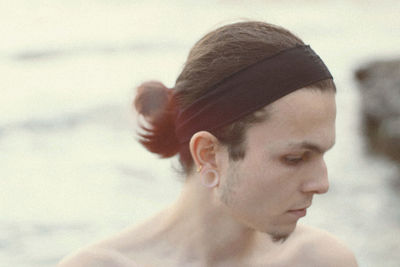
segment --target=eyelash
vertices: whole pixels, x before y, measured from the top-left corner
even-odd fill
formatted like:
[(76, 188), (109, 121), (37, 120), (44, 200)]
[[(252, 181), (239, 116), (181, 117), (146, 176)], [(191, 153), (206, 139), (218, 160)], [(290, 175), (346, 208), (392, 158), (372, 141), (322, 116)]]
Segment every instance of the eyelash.
[(300, 163), (303, 159), (302, 157), (298, 158), (285, 157), (284, 159), (286, 164), (292, 165), (296, 165)]
[(300, 156), (285, 156), (284, 159), (285, 163), (292, 166), (300, 164), (304, 161), (308, 159), (310, 155), (306, 152), (299, 157)]

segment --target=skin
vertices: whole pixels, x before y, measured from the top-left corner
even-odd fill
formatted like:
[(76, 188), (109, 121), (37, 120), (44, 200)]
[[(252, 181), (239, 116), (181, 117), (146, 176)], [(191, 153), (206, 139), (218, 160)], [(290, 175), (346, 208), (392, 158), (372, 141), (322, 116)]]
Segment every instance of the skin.
[[(219, 266), (250, 266), (254, 267), (263, 266), (357, 266), (354, 256), (341, 242), (326, 232), (298, 224), (300, 216), (292, 211), (310, 207), (314, 195), (326, 193), (329, 187), (327, 171), (323, 156), (335, 143), (335, 123), (336, 109), (334, 92), (300, 89), (272, 103), (271, 113), (267, 120), (249, 128), (246, 134), (246, 153), (244, 159), (237, 161), (230, 160), (226, 147), (222, 146), (213, 135), (205, 131), (196, 133), (191, 139), (190, 148), (195, 164), (201, 167), (201, 171), (190, 174), (185, 183), (179, 199), (172, 205), (144, 223), (84, 249), (61, 262), (58, 267), (81, 266), (150, 266)], [(209, 183), (216, 182), (215, 186), (207, 187), (202, 184), (202, 179)], [(217, 172), (217, 177), (209, 169)]]

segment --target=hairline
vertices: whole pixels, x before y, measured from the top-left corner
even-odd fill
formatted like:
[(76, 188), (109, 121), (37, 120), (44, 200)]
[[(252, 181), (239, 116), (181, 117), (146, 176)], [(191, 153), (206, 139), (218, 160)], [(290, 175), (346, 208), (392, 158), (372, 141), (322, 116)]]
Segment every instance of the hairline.
[[(246, 156), (248, 136), (248, 132), (250, 129), (258, 124), (263, 123), (269, 120), (274, 113), (277, 112), (275, 105), (276, 101), (266, 105), (260, 109), (257, 110), (249, 115), (247, 116), (253, 116), (259, 113), (260, 119), (254, 122), (248, 123), (248, 127), (245, 128), (243, 137), (243, 141), (240, 145), (244, 151), (244, 157), (238, 160), (243, 160)], [(336, 89), (333, 87), (321, 88), (313, 84), (308, 86), (300, 88), (292, 92), (305, 89), (305, 90), (309, 90), (322, 92), (332, 93), (336, 94)], [(313, 142), (304, 141), (296, 144), (301, 144), (313, 150), (321, 152), (329, 150), (330, 148), (325, 150), (321, 147)], [(233, 124), (240, 121), (240, 119), (232, 123)], [(229, 156), (229, 161), (233, 160)], [(281, 97), (277, 100), (282, 99)], [(293, 145), (297, 143), (293, 143)]]

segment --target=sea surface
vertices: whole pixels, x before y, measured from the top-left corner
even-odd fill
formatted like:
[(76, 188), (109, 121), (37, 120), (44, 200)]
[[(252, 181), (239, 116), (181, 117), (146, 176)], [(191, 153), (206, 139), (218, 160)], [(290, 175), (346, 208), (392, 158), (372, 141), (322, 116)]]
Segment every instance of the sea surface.
[(400, 57), (400, 0), (377, 1), (345, 0), (331, 1), (313, 0), (275, 1), (205, 0), (201, 1), (155, 0), (142, 1), (114, 0), (63, 1), (25, 0), (6, 1), (0, 0), (0, 267), (52, 267), (68, 253), (140, 221), (177, 199), (182, 184), (174, 169), (177, 160), (162, 160), (144, 150), (136, 141), (136, 117), (131, 107), (135, 86), (148, 79), (157, 79), (172, 87), (190, 48), (203, 34), (221, 25), (245, 19), (258, 19), (287, 27), (313, 47), (325, 61), (335, 78), (338, 87), (337, 145), (326, 157), (330, 175), (331, 188), (328, 194), (316, 197), (308, 215), (300, 222), (326, 229), (341, 238), (355, 253), (361, 267), (375, 266), (400, 267), (400, 177), (397, 164), (367, 152), (360, 121), (360, 93), (353, 79), (353, 71), (375, 59)]

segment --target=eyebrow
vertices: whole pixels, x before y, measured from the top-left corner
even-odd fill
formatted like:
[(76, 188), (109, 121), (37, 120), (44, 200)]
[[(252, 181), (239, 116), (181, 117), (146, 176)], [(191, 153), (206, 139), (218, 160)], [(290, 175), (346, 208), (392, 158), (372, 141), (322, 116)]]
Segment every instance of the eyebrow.
[(315, 152), (323, 154), (325, 152), (331, 148), (334, 144), (327, 149), (325, 149), (318, 145), (314, 143), (308, 141), (304, 141), (302, 142), (293, 142), (288, 144), (289, 147), (292, 148), (301, 148), (308, 149)]

